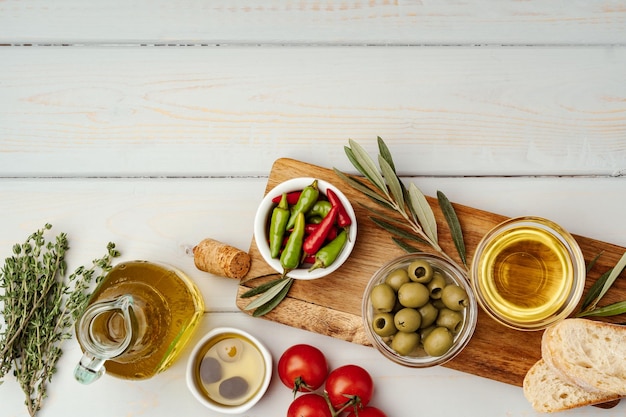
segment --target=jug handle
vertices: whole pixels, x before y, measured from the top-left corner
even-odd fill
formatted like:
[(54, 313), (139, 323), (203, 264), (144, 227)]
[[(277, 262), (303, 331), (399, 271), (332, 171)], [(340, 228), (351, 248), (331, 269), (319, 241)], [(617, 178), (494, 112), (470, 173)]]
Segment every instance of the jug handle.
[(105, 372), (104, 364), (106, 360), (101, 358), (98, 358), (86, 352), (84, 353), (74, 371), (74, 377), (79, 382), (86, 385), (95, 381), (101, 377)]
[[(89, 384), (100, 378), (105, 372), (104, 363), (108, 360), (118, 356), (124, 352), (131, 343), (132, 335), (128, 331), (125, 338), (119, 345), (112, 348), (105, 349), (93, 344), (89, 336), (82, 341), (87, 347), (74, 371), (74, 376), (77, 381), (84, 384)], [(79, 325), (82, 329), (83, 333), (90, 334), (90, 324), (94, 317), (106, 311), (115, 310), (120, 310), (123, 315), (126, 328), (129, 329), (132, 327), (132, 319), (130, 311), (133, 304), (133, 297), (130, 295), (124, 295), (108, 302), (96, 303), (87, 309), (80, 320)]]

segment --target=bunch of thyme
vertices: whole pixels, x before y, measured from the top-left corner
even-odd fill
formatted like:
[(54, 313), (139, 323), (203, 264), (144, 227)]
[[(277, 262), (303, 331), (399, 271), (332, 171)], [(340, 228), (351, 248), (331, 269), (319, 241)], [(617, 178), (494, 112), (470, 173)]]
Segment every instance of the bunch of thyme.
[(61, 345), (64, 340), (71, 338), (71, 330), (74, 323), (84, 310), (89, 300), (91, 282), (100, 280), (111, 268), (111, 259), (120, 255), (112, 242), (107, 245), (107, 255), (93, 261), (90, 268), (80, 267), (68, 277), (66, 271), (65, 255), (69, 247), (66, 234), (62, 233), (56, 236), (54, 242), (46, 240), (44, 233), (53, 226), (47, 224), (43, 228), (30, 235), (24, 243), (13, 245), (13, 256), (6, 259), (0, 273), (0, 290), (1, 313), (4, 323), (0, 336), (0, 382), (11, 369), (26, 396), (25, 403), (30, 415), (34, 416), (41, 408), (43, 400), (46, 396), (47, 386), (56, 370), (56, 364), (62, 353)]

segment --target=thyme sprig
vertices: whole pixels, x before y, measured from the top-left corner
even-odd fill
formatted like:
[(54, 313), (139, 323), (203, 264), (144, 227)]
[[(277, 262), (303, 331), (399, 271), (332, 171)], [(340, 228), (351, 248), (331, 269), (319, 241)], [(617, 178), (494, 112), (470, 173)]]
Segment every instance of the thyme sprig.
[(350, 186), (366, 195), (369, 199), (384, 209), (397, 212), (404, 220), (404, 226), (397, 226), (391, 223), (383, 211), (370, 209), (377, 217), (370, 217), (376, 225), (389, 232), (393, 235), (392, 239), (399, 247), (407, 252), (414, 252), (419, 250), (403, 240), (408, 238), (410, 233), (413, 237), (408, 240), (429, 246), (450, 262), (458, 266), (467, 278), (469, 272), (466, 259), (466, 253), (462, 231), (455, 210), (443, 192), (437, 191), (438, 202), (443, 213), (462, 264), (460, 265), (440, 247), (438, 240), (437, 225), (433, 211), (425, 196), (415, 184), (411, 183), (406, 187), (397, 174), (391, 153), (382, 138), (378, 137), (377, 140), (379, 152), (377, 165), (362, 146), (353, 140), (349, 140), (349, 146), (344, 147), (345, 153), (352, 164), (367, 181), (346, 174), (335, 168), (335, 173)]
[(43, 228), (30, 235), (24, 243), (13, 245), (13, 256), (6, 258), (0, 273), (0, 289), (1, 313), (4, 323), (0, 336), (0, 382), (11, 369), (25, 395), (25, 404), (30, 415), (34, 416), (40, 409), (47, 392), (47, 386), (56, 370), (56, 364), (62, 353), (61, 345), (64, 340), (71, 338), (71, 330), (75, 321), (83, 312), (89, 300), (91, 282), (100, 280), (111, 268), (111, 260), (120, 255), (112, 242), (107, 245), (107, 253), (104, 257), (94, 260), (90, 268), (81, 266), (67, 277), (65, 256), (69, 248), (67, 234), (61, 233), (52, 241), (46, 240), (45, 233), (53, 227), (47, 223)]

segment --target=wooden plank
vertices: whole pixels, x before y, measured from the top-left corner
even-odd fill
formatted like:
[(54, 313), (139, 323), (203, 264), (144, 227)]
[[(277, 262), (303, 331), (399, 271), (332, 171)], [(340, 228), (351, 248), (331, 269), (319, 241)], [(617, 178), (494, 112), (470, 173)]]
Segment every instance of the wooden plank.
[(622, 1), (569, 1), (565, 7), (559, 2), (505, 0), (412, 2), (355, 0), (351, 1), (317, 1), (264, 0), (246, 1), (216, 0), (207, 3), (182, 0), (82, 2), (67, 0), (48, 1), (44, 0), (5, 0), (0, 3), (0, 43), (106, 43), (221, 44), (244, 43), (370, 44), (434, 44), (472, 45), (481, 44), (623, 44), (626, 38), (626, 3)]
[(370, 149), (375, 149), (375, 136), (382, 136), (396, 152), (402, 175), (482, 175), (621, 175), (626, 167), (626, 115), (622, 98), (626, 96), (626, 48), (386, 48), (382, 47), (294, 48), (223, 47), (217, 48), (0, 48), (0, 176), (150, 176), (154, 175), (197, 176), (265, 176), (276, 158), (287, 157), (350, 170), (342, 148), (351, 137)]
[[(299, 176), (310, 176), (330, 181), (341, 189), (351, 201), (355, 209), (359, 227), (356, 245), (349, 260), (332, 275), (319, 280), (295, 282), (286, 300), (274, 310), (265, 316), (266, 319), (364, 345), (369, 345), (364, 333), (360, 316), (362, 295), (369, 278), (384, 263), (404, 253), (392, 243), (387, 233), (377, 228), (368, 217), (370, 213), (360, 204), (371, 205), (368, 199), (345, 184), (330, 170), (289, 159), (280, 159), (275, 163), (267, 184), (266, 192), (282, 181)], [(444, 366), (520, 387), (527, 371), (540, 357), (541, 331), (525, 332), (509, 329), (495, 322), (480, 310), (475, 334), (465, 351)], [(464, 234), (469, 260), (483, 235), (507, 217), (466, 206), (455, 204)], [(587, 288), (605, 271), (616, 264), (626, 248), (581, 236), (575, 236), (588, 262), (601, 252), (604, 252), (588, 276)], [(253, 260), (250, 272), (241, 282), (239, 294), (269, 278), (253, 279), (274, 272), (263, 260), (253, 240), (249, 249)], [(430, 198), (429, 202), (434, 209), (440, 232), (440, 245), (448, 254), (456, 255), (447, 227), (435, 200)], [(607, 303), (626, 299), (626, 281), (618, 281), (603, 302)], [(249, 300), (238, 298), (237, 305), (243, 309)]]

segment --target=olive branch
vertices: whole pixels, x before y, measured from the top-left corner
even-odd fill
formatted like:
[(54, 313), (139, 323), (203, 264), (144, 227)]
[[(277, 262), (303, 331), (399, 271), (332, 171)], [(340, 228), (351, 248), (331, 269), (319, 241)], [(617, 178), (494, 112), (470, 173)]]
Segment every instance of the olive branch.
[[(626, 254), (625, 252), (615, 266), (604, 273), (600, 277), (590, 288), (582, 304), (580, 310), (575, 317), (606, 317), (618, 315), (626, 313), (626, 301), (622, 301), (599, 307), (597, 305), (617, 279), (626, 266)], [(597, 260), (601, 256), (601, 252), (593, 259), (587, 267), (587, 273), (591, 270)]]
[[(397, 174), (391, 153), (382, 138), (378, 137), (378, 164), (372, 159), (362, 146), (352, 139), (349, 140), (349, 146), (344, 147), (345, 153), (354, 167), (365, 179), (345, 174), (334, 167), (334, 172), (346, 183), (366, 196), (384, 210), (376, 209), (361, 205), (374, 214), (370, 218), (376, 225), (392, 234), (392, 241), (403, 250), (409, 253), (420, 252), (411, 244), (428, 245), (441, 256), (458, 267), (467, 278), (469, 274), (463, 235), (458, 217), (452, 205), (443, 192), (437, 190), (437, 200), (451, 233), (452, 239), (462, 263), (461, 266), (440, 247), (438, 239), (437, 225), (433, 211), (425, 196), (415, 184), (410, 183), (407, 188)], [(403, 221), (390, 218), (384, 211), (389, 210), (399, 213)]]

